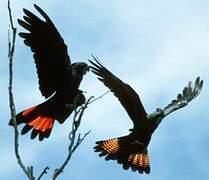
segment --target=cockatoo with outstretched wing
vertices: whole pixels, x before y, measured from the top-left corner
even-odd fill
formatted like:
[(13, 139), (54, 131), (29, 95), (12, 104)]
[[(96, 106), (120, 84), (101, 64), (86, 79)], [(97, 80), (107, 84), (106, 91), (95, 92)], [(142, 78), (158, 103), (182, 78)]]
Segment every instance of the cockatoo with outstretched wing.
[(184, 88), (182, 93), (177, 95), (177, 99), (173, 100), (170, 104), (163, 109), (158, 109), (153, 113), (147, 114), (142, 104), (138, 95), (132, 87), (122, 81), (101, 64), (98, 59), (93, 56), (94, 61), (89, 60), (92, 66), (91, 67), (92, 72), (97, 75), (99, 80), (103, 82), (114, 94), (118, 99), (122, 105), (125, 109), (133, 123), (134, 127), (128, 135), (107, 140), (100, 141), (96, 142), (95, 151), (100, 152), (99, 156), (106, 156), (105, 159), (108, 160), (117, 160), (118, 163), (123, 165), (124, 170), (130, 168), (134, 171), (138, 171), (140, 173), (144, 172), (148, 174), (150, 173), (150, 165), (148, 151), (148, 146), (151, 139), (151, 136), (162, 120), (163, 118), (172, 112), (177, 110), (185, 106), (196, 97), (198, 96), (201, 91), (203, 85), (203, 81), (198, 76), (193, 87), (191, 82), (189, 82), (187, 87)]
[[(38, 6), (34, 5), (36, 10), (42, 15), (44, 20), (42, 20), (31, 12), (23, 8), (24, 13), (23, 20), (18, 19), (19, 24), (28, 31), (19, 33), (20, 37), (24, 39), (24, 43), (31, 48), (36, 65), (39, 82), (39, 88), (42, 94), (47, 100), (41, 104), (33, 106), (24, 110), (16, 115), (17, 125), (24, 123), (25, 125), (20, 134), (24, 134), (31, 130), (32, 130), (31, 137), (32, 140), (38, 135), (40, 140), (42, 140), (49, 137), (55, 121), (56, 119), (59, 123), (63, 123), (68, 118), (75, 108), (85, 103), (85, 97), (79, 87), (84, 75), (90, 69), (86, 63), (82, 62), (71, 63), (70, 57), (67, 52), (67, 46), (53, 23), (46, 13)], [(13, 121), (10, 119), (9, 125), (13, 125)]]

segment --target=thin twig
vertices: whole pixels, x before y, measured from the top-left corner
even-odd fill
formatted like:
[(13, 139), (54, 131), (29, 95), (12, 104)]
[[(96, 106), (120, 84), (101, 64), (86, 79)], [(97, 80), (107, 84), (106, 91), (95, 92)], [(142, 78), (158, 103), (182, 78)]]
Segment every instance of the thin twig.
[(103, 94), (102, 95), (98, 97), (93, 99), (90, 103), (94, 103), (93, 102), (98, 100), (99, 99), (103, 98), (104, 96), (110, 92), (112, 91), (110, 90), (109, 90)]
[(17, 124), (15, 116), (16, 113), (14, 99), (12, 91), (13, 75), (13, 60), (15, 48), (16, 34), (16, 29), (13, 24), (12, 13), (10, 5), (10, 0), (8, 0), (8, 8), (10, 24), (12, 32), (12, 40), (11, 42), (10, 35), (10, 29), (8, 32), (8, 49), (9, 67), (9, 88), (8, 86), (9, 94), (9, 102), (11, 113), (11, 117), (13, 122), (14, 128), (14, 138), (15, 154), (19, 165), (23, 171), (30, 180), (34, 180), (35, 179), (33, 176), (33, 168), (32, 166), (27, 168), (26, 167), (23, 163), (23, 162), (20, 156), (18, 146), (19, 148), (18, 138), (19, 140), (19, 135), (17, 127)]
[(81, 123), (81, 122), (84, 112), (88, 107), (88, 105), (89, 105), (99, 99), (105, 96), (109, 91), (105, 93), (97, 98), (93, 99), (95, 98), (92, 96), (86, 101), (86, 103), (79, 108), (76, 108), (74, 111), (73, 121), (72, 124), (72, 128), (69, 134), (70, 143), (68, 147), (68, 153), (66, 158), (62, 165), (59, 168), (55, 169), (55, 170), (51, 178), (51, 180), (55, 180), (64, 170), (64, 169), (69, 162), (73, 154), (76, 150), (90, 133), (91, 131), (86, 132), (83, 136), (82, 138), (80, 132), (77, 136), (77, 132), (79, 127)]
[(49, 170), (49, 169), (48, 165), (47, 168), (46, 166), (40, 175), (37, 179), (38, 180), (40, 180), (44, 174), (47, 174), (47, 170)]
[[(26, 167), (23, 162), (20, 156), (19, 151), (19, 142), (18, 144), (19, 137), (19, 133), (17, 128), (17, 124), (15, 116), (16, 114), (14, 99), (12, 91), (13, 75), (13, 59), (15, 47), (16, 33), (16, 29), (13, 24), (12, 13), (10, 6), (10, 0), (8, 0), (8, 7), (10, 24), (12, 32), (12, 40), (11, 42), (10, 35), (10, 31), (9, 29), (8, 36), (8, 47), (9, 69), (9, 103), (11, 112), (11, 116), (14, 127), (14, 139), (15, 153), (17, 161), (19, 165), (28, 178), (30, 180), (35, 180), (35, 178), (33, 175), (33, 166)], [(89, 104), (90, 104), (101, 98), (109, 92), (109, 91), (99, 97), (94, 99), (93, 100), (94, 96), (90, 97), (84, 105), (77, 109), (75, 109), (74, 114), (71, 133), (70, 131), (69, 135), (70, 143), (68, 147), (68, 153), (67, 157), (63, 163), (59, 168), (55, 170), (51, 178), (53, 180), (54, 180), (61, 174), (68, 163), (72, 156), (72, 155), (75, 151), (88, 135), (89, 135), (90, 131), (86, 132), (82, 138), (80, 132), (77, 137), (77, 131), (80, 125), (82, 117)], [(49, 167), (46, 167), (38, 178), (37, 180), (40, 180), (44, 174), (47, 174), (47, 169), (48, 171)]]
[(72, 128), (70, 133), (69, 134), (70, 143), (68, 147), (68, 153), (66, 158), (62, 165), (59, 168), (55, 169), (55, 170), (51, 178), (53, 180), (55, 180), (63, 171), (66, 166), (70, 160), (74, 151), (76, 150), (81, 143), (90, 132), (86, 133), (83, 138), (80, 138), (80, 135), (78, 135), (78, 138), (76, 143), (75, 144), (76, 135), (78, 128), (80, 125), (81, 120), (84, 112), (86, 108), (87, 108), (90, 101), (93, 97), (90, 97), (85, 104), (78, 109), (75, 109), (74, 114), (72, 125)]

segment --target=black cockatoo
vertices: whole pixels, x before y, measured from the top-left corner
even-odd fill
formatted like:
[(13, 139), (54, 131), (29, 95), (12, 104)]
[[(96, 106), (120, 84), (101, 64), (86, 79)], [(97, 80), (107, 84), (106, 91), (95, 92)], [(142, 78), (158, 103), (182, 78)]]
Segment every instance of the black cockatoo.
[[(24, 134), (32, 129), (31, 138), (32, 140), (39, 134), (39, 141), (49, 137), (55, 121), (56, 119), (59, 123), (63, 123), (69, 116), (75, 108), (85, 103), (85, 97), (79, 87), (84, 75), (89, 70), (89, 66), (83, 62), (72, 63), (72, 64), (67, 52), (67, 47), (64, 42), (64, 41), (53, 23), (45, 12), (41, 8), (34, 4), (36, 10), (43, 16), (44, 20), (42, 20), (31, 12), (25, 9), (22, 9), (26, 16), (22, 16), (24, 20), (17, 19), (19, 24), (28, 31), (27, 33), (23, 32), (19, 33), (19, 36), (24, 39), (24, 43), (31, 48), (35, 61), (39, 82), (39, 88), (42, 94), (47, 100), (40, 104), (29, 108), (16, 115), (17, 124), (26, 123), (20, 134)], [(12, 119), (10, 120), (9, 125), (13, 125)]]
[(191, 81), (188, 86), (184, 88), (182, 94), (178, 94), (177, 99), (173, 100), (170, 104), (163, 109), (157, 109), (153, 114), (147, 114), (143, 106), (137, 93), (127, 84), (123, 82), (113, 74), (98, 61), (93, 55), (94, 61), (89, 60), (92, 65), (91, 68), (92, 72), (97, 75), (99, 80), (103, 82), (114, 94), (118, 99), (127, 112), (130, 118), (133, 122), (134, 127), (128, 135), (107, 140), (100, 141), (96, 142), (95, 152), (100, 152), (99, 156), (106, 156), (105, 159), (108, 160), (117, 160), (118, 163), (123, 165), (124, 170), (130, 168), (134, 171), (139, 171), (137, 172), (150, 174), (150, 166), (148, 152), (147, 148), (151, 139), (151, 136), (162, 120), (163, 118), (172, 112), (185, 106), (192, 100), (199, 95), (203, 85), (203, 80), (200, 81), (199, 76), (196, 80), (193, 88)]

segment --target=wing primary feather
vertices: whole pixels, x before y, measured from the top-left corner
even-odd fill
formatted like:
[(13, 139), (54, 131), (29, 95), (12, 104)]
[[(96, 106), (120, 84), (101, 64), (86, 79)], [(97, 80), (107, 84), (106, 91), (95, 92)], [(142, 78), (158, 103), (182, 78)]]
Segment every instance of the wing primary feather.
[(48, 16), (40, 7), (35, 4), (34, 5), (35, 9), (46, 19), (44, 20), (51, 22), (50, 18)]
[(201, 90), (203, 85), (203, 80), (201, 80), (199, 84), (199, 90)]
[(27, 23), (19, 19), (17, 20), (19, 24), (20, 26), (21, 24), (21, 26), (29, 31), (31, 31), (32, 28), (31, 25), (30, 25)]
[(104, 82), (104, 79), (102, 78), (96, 78), (99, 80), (103, 82)]
[(23, 16), (23, 18), (27, 23), (31, 24), (31, 19), (29, 17), (25, 16)]
[[(38, 22), (43, 22), (41, 19), (28, 10), (27, 9), (23, 9), (23, 12), (27, 15), (29, 19), (28, 19), (31, 23), (32, 21), (35, 22), (37, 21)], [(26, 16), (25, 15), (25, 17), (26, 17)]]
[(25, 39), (30, 37), (30, 34), (28, 33), (24, 33), (20, 32), (22, 33), (18, 33), (20, 37)]
[(110, 89), (118, 99), (127, 112), (132, 121), (133, 121), (134, 125), (140, 125), (142, 122), (147, 120), (147, 115), (138, 95), (131, 86), (130, 86), (122, 81), (100, 63), (98, 58), (92, 55), (93, 60), (89, 60), (89, 61), (91, 65), (91, 70), (94, 74), (98, 76), (97, 78), (102, 82), (104, 83), (104, 85)]
[(91, 67), (91, 69), (95, 72), (100, 73), (101, 71), (101, 70), (94, 67)]
[(91, 55), (96, 62), (102, 67), (104, 67), (98, 57), (97, 57), (93, 55)]
[(91, 71), (100, 77), (102, 77), (100, 73), (98, 71), (94, 70)]
[(183, 88), (182, 94), (178, 94), (177, 97), (177, 99), (172, 101), (170, 104), (165, 107), (163, 111), (164, 111), (164, 117), (171, 113), (171, 112), (176, 111), (176, 110), (184, 107), (185, 106), (196, 97), (199, 95), (203, 86), (203, 80), (200, 80), (200, 77), (197, 77), (195, 81), (193, 88), (191, 80), (188, 84), (188, 86)]
[(95, 66), (96, 68), (101, 69), (101, 67), (97, 64), (90, 60), (88, 60), (91, 64)]

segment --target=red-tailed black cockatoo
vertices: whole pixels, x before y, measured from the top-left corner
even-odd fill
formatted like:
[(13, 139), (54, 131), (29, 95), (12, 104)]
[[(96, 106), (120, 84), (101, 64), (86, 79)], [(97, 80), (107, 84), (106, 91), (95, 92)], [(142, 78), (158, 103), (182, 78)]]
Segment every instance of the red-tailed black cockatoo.
[[(18, 114), (16, 116), (17, 125), (24, 123), (25, 125), (20, 134), (24, 134), (32, 129), (31, 138), (32, 140), (39, 134), (39, 141), (49, 137), (55, 121), (56, 119), (59, 123), (63, 123), (68, 118), (75, 108), (85, 103), (85, 97), (79, 87), (84, 75), (89, 70), (89, 66), (86, 63), (82, 62), (71, 63), (71, 61), (67, 51), (67, 46), (53, 23), (45, 12), (41, 8), (34, 4), (36, 10), (43, 16), (43, 20), (38, 17), (31, 12), (23, 8), (24, 15), (22, 20), (18, 19), (19, 24), (29, 32), (19, 32), (19, 36), (24, 39), (24, 43), (31, 48), (36, 65), (39, 82), (39, 88), (42, 94), (47, 100), (44, 102), (24, 110)], [(11, 119), (8, 125), (13, 125), (13, 121)]]
[(103, 82), (114, 94), (118, 99), (122, 105), (125, 109), (133, 123), (133, 129), (129, 130), (132, 131), (128, 135), (107, 140), (100, 141), (96, 142), (95, 152), (100, 152), (99, 156), (105, 156), (105, 160), (116, 160), (120, 164), (122, 164), (124, 169), (129, 169), (130, 167), (133, 171), (137, 171), (140, 173), (150, 173), (150, 165), (148, 151), (148, 146), (151, 139), (151, 136), (162, 120), (163, 118), (172, 112), (185, 106), (192, 100), (199, 95), (203, 85), (203, 82), (198, 76), (193, 87), (191, 82), (189, 82), (187, 87), (184, 88), (182, 94), (178, 94), (177, 99), (173, 100), (170, 104), (163, 109), (158, 109), (153, 113), (147, 114), (142, 104), (138, 95), (132, 87), (122, 81), (101, 64), (98, 59), (93, 56), (94, 61), (89, 60), (92, 66), (91, 67), (92, 72), (97, 75), (99, 80)]

